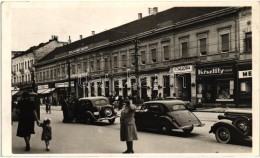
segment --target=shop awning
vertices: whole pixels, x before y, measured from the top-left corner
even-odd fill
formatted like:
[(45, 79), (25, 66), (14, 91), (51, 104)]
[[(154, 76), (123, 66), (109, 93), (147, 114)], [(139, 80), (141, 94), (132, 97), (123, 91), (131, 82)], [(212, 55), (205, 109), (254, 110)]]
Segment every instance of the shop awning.
[(13, 91), (11, 92), (12, 96), (18, 93), (20, 91)]
[(48, 89), (38, 89), (37, 92), (37, 94), (43, 94), (41, 93), (47, 90)]
[(40, 94), (47, 94), (53, 91), (55, 88), (50, 88), (48, 89), (47, 89)]

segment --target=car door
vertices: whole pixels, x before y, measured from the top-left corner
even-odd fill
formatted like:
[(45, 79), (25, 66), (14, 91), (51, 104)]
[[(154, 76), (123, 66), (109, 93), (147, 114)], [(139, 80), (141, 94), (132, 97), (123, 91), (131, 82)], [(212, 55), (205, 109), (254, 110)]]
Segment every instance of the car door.
[(146, 120), (147, 124), (147, 128), (156, 129), (158, 129), (159, 125), (159, 119), (162, 114), (163, 110), (160, 104), (156, 103), (153, 103), (149, 104), (147, 113), (146, 117), (147, 121)]

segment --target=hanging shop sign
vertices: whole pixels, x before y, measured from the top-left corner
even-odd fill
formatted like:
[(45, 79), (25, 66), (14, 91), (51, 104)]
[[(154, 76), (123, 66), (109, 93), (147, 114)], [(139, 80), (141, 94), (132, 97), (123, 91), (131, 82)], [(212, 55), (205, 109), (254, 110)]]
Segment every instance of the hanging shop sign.
[(252, 70), (246, 70), (244, 71), (239, 71), (239, 78), (252, 78)]
[(227, 74), (231, 74), (233, 73), (233, 69), (231, 68), (215, 67), (211, 68), (209, 68), (199, 69), (197, 70), (197, 74), (202, 76), (203, 75), (220, 75)]
[(177, 73), (185, 73), (192, 72), (194, 68), (194, 66), (192, 65), (183, 65), (185, 66), (181, 66), (173, 67), (171, 70), (171, 72), (176, 74)]

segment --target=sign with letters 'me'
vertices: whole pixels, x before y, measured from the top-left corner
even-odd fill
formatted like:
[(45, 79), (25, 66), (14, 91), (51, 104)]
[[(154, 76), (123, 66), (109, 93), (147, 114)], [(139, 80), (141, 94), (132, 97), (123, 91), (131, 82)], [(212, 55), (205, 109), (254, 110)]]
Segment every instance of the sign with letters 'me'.
[(239, 71), (239, 78), (251, 78), (252, 76), (252, 70), (247, 70), (243, 71)]

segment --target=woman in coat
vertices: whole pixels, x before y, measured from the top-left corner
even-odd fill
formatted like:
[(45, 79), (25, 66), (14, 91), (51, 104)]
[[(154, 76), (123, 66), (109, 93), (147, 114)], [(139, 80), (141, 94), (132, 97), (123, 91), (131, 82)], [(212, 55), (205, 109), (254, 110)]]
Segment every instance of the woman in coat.
[(25, 141), (26, 145), (25, 151), (29, 151), (30, 149), (30, 142), (31, 134), (35, 134), (34, 127), (34, 121), (36, 120), (38, 124), (38, 119), (37, 114), (35, 109), (35, 105), (34, 101), (31, 101), (29, 97), (29, 92), (27, 92), (25, 91), (22, 95), (22, 100), (20, 101), (19, 102), (17, 106), (18, 107), (20, 112), (19, 117), (18, 127), (17, 132), (17, 136), (19, 137), (23, 137)]
[(122, 109), (121, 113), (120, 124), (120, 137), (121, 141), (126, 141), (127, 149), (124, 153), (134, 153), (133, 146), (133, 140), (138, 140), (137, 133), (134, 116), (135, 115), (135, 111), (136, 107), (127, 99), (126, 98), (126, 102)]

